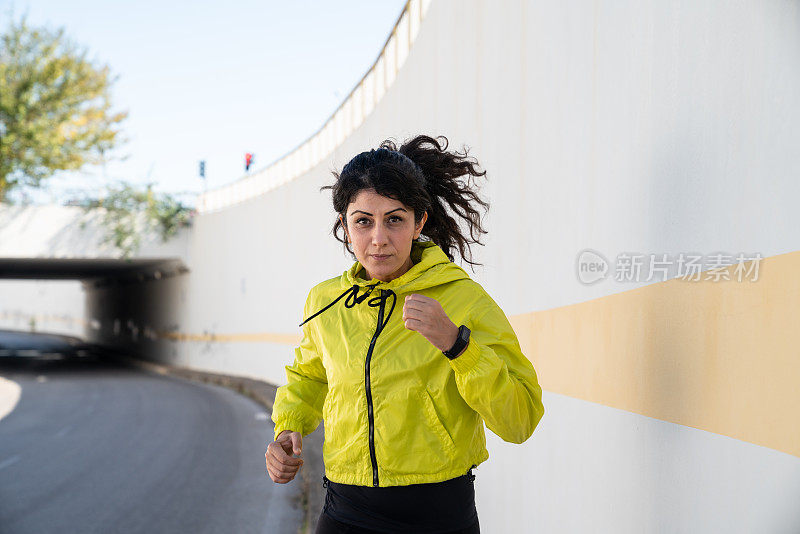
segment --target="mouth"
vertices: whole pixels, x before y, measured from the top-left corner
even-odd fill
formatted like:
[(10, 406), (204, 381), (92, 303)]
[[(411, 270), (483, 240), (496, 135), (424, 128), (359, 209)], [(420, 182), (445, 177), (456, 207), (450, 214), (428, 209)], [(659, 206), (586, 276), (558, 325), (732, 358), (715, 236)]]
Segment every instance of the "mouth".
[(391, 255), (382, 254), (384, 255), (378, 255), (372, 254), (374, 255), (371, 255), (374, 259), (381, 260), (389, 258)]

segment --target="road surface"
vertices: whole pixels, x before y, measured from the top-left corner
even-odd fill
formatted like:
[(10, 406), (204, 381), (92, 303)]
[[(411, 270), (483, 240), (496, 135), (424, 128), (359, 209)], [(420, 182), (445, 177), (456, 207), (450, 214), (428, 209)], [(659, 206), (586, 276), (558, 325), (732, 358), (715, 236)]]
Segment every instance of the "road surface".
[(11, 366), (0, 357), (0, 375), (22, 387), (16, 407), (0, 421), (0, 534), (81, 532), (86, 533), (297, 533), (302, 517), (298, 479), (286, 485), (272, 483), (265, 469), (264, 452), (272, 436), (272, 424), (263, 408), (250, 399), (222, 387), (139, 371), (102, 361), (44, 361), (35, 365)]

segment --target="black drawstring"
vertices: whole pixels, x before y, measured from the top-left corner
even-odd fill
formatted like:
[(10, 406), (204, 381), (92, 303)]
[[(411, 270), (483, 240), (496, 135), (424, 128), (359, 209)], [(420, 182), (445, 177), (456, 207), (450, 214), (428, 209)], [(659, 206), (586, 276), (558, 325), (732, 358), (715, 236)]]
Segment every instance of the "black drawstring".
[[(349, 293), (349, 295), (345, 302), (346, 308), (350, 308), (364, 301), (378, 284), (378, 283), (366, 286), (368, 289), (362, 295), (358, 296), (359, 285), (355, 284), (346, 290), (334, 300), (324, 307), (303, 321), (299, 326), (301, 326), (329, 308), (343, 297)], [(384, 322), (379, 327), (380, 331), (387, 324), (396, 303), (396, 295), (393, 290), (389, 289), (382, 291), (380, 296), (373, 297), (366, 303), (371, 307), (383, 306), (391, 295), (393, 298), (392, 306)]]

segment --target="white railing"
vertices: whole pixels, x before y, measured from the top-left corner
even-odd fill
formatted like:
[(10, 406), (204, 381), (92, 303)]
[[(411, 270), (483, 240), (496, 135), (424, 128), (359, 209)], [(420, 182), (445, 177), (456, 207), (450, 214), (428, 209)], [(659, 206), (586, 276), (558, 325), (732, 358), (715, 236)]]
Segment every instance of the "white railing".
[(357, 128), (363, 123), (394, 81), (409, 52), (431, 0), (408, 0), (380, 54), (369, 70), (355, 86), (342, 103), (317, 132), (297, 147), (268, 167), (222, 187), (200, 194), (196, 205), (199, 213), (207, 213), (225, 208), (263, 194), (301, 175), (330, 155)]

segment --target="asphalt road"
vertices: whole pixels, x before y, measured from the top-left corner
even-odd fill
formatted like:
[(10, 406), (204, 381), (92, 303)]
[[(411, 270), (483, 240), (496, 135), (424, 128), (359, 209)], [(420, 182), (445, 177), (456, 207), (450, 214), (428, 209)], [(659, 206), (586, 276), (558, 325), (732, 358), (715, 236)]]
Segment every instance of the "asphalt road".
[(272, 483), (266, 471), (264, 456), (266, 446), (272, 439), (272, 423), (261, 405), (226, 388), (131, 369), (107, 362), (63, 360), (11, 366), (0, 357), (0, 376), (20, 384), (22, 392), (14, 409), (0, 421), (0, 534), (94, 533), (297, 533), (303, 515), (298, 478), (286, 485)]

